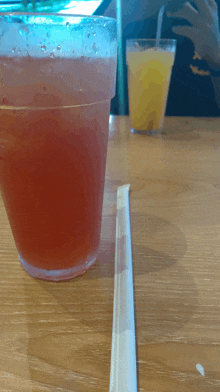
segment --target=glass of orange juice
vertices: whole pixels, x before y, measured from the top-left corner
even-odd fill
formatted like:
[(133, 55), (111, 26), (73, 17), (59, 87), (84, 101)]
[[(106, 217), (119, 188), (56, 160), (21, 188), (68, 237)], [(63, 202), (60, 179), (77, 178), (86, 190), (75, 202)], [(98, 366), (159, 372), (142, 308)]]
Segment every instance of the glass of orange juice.
[(158, 133), (162, 130), (167, 101), (172, 69), (174, 62), (176, 50), (176, 40), (170, 39), (159, 39), (157, 42), (156, 39), (135, 39), (126, 41), (126, 55), (128, 70), (129, 107), (131, 124), (131, 132), (136, 133), (148, 133), (146, 134)]
[(110, 102), (115, 93), (117, 44), (116, 31), (116, 20), (109, 18), (60, 14), (0, 13), (0, 188), (22, 267), (33, 277), (55, 281), (70, 279), (87, 271), (96, 260), (100, 239), (110, 108)]

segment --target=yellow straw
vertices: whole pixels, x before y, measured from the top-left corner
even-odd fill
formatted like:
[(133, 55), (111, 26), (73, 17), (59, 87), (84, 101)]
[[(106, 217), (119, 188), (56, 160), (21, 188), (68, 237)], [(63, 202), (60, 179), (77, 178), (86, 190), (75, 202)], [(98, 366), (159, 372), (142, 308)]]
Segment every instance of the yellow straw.
[(119, 107), (119, 115), (125, 115), (125, 91), (124, 74), (124, 70), (123, 63), (124, 65), (123, 52), (123, 41), (122, 16), (122, 9), (121, 0), (117, 0), (116, 4), (117, 24), (117, 29), (118, 49), (118, 62), (117, 66), (118, 82), (118, 87)]

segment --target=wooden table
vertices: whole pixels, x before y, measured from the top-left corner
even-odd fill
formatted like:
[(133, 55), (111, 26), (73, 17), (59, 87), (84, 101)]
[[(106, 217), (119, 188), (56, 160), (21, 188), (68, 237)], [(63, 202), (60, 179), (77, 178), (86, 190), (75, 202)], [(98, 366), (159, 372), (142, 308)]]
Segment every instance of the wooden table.
[(3, 203), (0, 198), (0, 283), (1, 287), (0, 324), (0, 392), (68, 392), (109, 392), (113, 307), (116, 199), (116, 186), (131, 183), (130, 201), (133, 256), (133, 264), (139, 392), (216, 392), (220, 390), (220, 119), (207, 118), (203, 119), (166, 117), (165, 122), (165, 134), (160, 136), (133, 135), (129, 131), (129, 119), (125, 117), (111, 117), (103, 215), (102, 236), (98, 261), (85, 275), (67, 282), (53, 283), (32, 278), (21, 267)]

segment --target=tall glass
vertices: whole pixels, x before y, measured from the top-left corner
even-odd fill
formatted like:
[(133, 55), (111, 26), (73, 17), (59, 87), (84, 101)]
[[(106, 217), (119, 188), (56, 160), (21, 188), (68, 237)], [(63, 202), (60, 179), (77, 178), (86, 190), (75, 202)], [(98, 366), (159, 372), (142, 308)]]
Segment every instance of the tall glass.
[(54, 281), (69, 279), (86, 272), (95, 262), (99, 245), (101, 225), (110, 107), (110, 102), (115, 93), (117, 43), (116, 32), (116, 21), (110, 18), (76, 15), (15, 13), (11, 14), (0, 13), (0, 185), (2, 195), (22, 266), (33, 277)]
[(128, 40), (126, 46), (126, 54), (128, 70), (129, 107), (131, 123), (131, 132), (136, 133), (145, 133), (149, 134), (157, 132), (160, 133), (163, 127), (165, 113), (169, 88), (172, 69), (174, 62), (176, 50), (176, 40), (168, 39), (160, 39), (158, 47), (156, 44), (156, 39), (138, 39), (136, 40)]

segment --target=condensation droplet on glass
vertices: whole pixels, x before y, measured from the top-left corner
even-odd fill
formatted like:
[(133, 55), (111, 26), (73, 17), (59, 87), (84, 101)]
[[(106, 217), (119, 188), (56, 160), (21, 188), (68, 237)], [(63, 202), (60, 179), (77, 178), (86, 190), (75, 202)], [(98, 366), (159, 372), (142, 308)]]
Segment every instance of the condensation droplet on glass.
[(29, 30), (27, 26), (23, 26), (19, 28), (19, 34), (22, 35), (27, 35), (29, 32)]
[(41, 51), (45, 51), (44, 52), (46, 51), (46, 46), (45, 45), (41, 45)]
[(99, 50), (98, 49), (96, 45), (96, 43), (94, 43), (92, 47), (92, 49), (93, 49), (95, 53)]
[(90, 35), (92, 34), (88, 33), (87, 37), (90, 38)]
[(54, 56), (55, 58), (54, 53), (50, 53), (50, 58), (54, 58)]
[(12, 52), (13, 54), (16, 50), (15, 46), (12, 50)]
[(96, 34), (96, 32), (93, 32), (93, 36), (97, 35)]
[(49, 39), (50, 35), (50, 34), (49, 31), (46, 35)]
[(70, 24), (68, 21), (66, 24), (67, 29), (68, 27), (69, 29)]
[(61, 50), (61, 46), (59, 44), (57, 47), (58, 52), (59, 51)]

